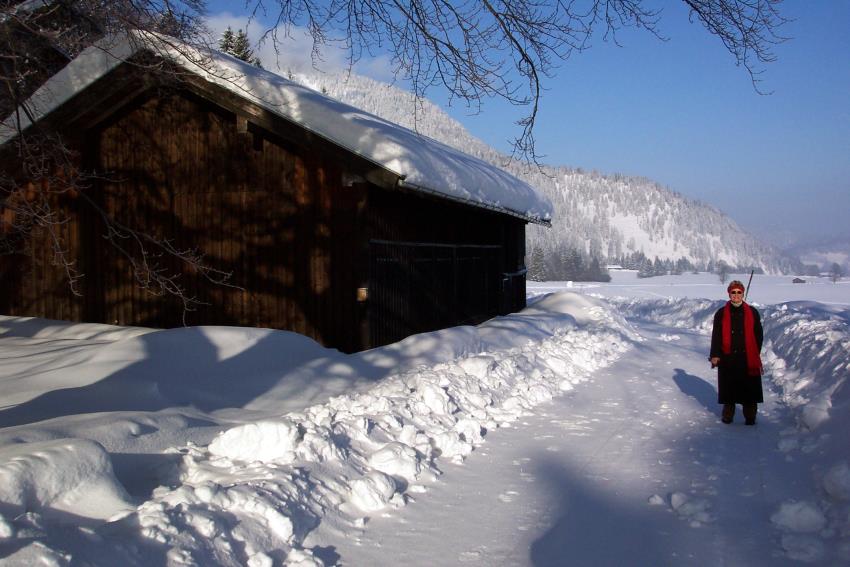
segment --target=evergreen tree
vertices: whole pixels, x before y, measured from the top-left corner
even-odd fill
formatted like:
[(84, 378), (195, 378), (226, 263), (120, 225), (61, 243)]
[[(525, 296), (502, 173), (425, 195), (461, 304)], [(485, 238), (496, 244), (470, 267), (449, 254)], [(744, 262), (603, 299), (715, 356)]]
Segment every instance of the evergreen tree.
[(535, 246), (532, 250), (529, 264), (528, 275), (528, 279), (535, 281), (546, 281), (546, 264), (543, 249), (539, 246)]
[(730, 271), (730, 267), (725, 261), (721, 260), (716, 263), (716, 272), (718, 276), (721, 283), (725, 284), (728, 279)]
[(585, 273), (586, 275), (584, 279), (588, 281), (610, 282), (611, 278), (607, 270), (602, 268), (601, 264), (597, 256), (593, 255), (590, 259)]
[(219, 42), (219, 47), (221, 51), (226, 53), (233, 54), (234, 42), (234, 35), (232, 30), (229, 25), (224, 32)]
[(678, 275), (682, 274), (687, 271), (695, 271), (696, 269), (690, 261), (686, 257), (681, 257), (676, 263), (674, 270), (674, 272)]
[(629, 269), (640, 270), (644, 266), (646, 258), (644, 253), (641, 251), (634, 251), (626, 262), (624, 267)]
[(837, 263), (833, 263), (830, 270), (830, 277), (834, 284), (835, 283), (842, 278), (843, 274), (843, 270), (841, 266)]
[(231, 55), (243, 61), (250, 63), (255, 66), (262, 68), (258, 57), (255, 56), (253, 50), (251, 49), (250, 42), (245, 31), (241, 29), (237, 30), (235, 34), (229, 26), (223, 34), (218, 46), (222, 51)]
[(583, 279), (584, 265), (583, 259), (579, 250), (575, 248), (565, 248), (564, 275), (565, 280), (580, 281)]
[(644, 257), (640, 264), (638, 268), (637, 278), (643, 278), (655, 276), (652, 261)]
[(252, 62), (256, 59), (250, 45), (247, 35), (243, 29), (238, 29), (234, 37), (232, 54), (236, 57), (247, 62)]
[(560, 249), (555, 249), (547, 256), (545, 256), (546, 272), (547, 279), (555, 281), (563, 279), (563, 259)]

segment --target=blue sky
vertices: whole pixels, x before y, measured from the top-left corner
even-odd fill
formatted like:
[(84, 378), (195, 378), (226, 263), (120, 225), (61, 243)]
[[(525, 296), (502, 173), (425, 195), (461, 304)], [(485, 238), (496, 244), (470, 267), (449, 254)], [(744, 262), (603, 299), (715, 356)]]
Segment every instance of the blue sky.
[[(763, 236), (782, 238), (791, 233), (811, 239), (850, 234), (850, 0), (788, 0), (781, 6), (785, 15), (794, 19), (781, 30), (790, 40), (775, 49), (779, 60), (764, 67), (761, 88), (773, 94), (761, 95), (755, 91), (745, 70), (739, 67), (717, 39), (689, 20), (682, 2), (660, 2), (665, 9), (659, 28), (668, 41), (662, 42), (642, 30), (628, 30), (617, 36), (620, 46), (597, 39), (592, 48), (561, 64), (554, 77), (547, 81), (536, 132), (537, 148), (545, 163), (648, 177), (686, 196), (699, 199), (720, 208), (745, 227)], [(446, 109), (473, 133), (499, 150), (510, 151), (509, 140), (519, 133), (514, 123), (526, 111), (496, 100), (485, 100), (481, 114), (474, 115), (461, 104)], [(223, 9), (232, 10), (242, 2), (209, 2), (211, 15)], [(445, 94), (433, 89), (428, 98), (445, 105)]]

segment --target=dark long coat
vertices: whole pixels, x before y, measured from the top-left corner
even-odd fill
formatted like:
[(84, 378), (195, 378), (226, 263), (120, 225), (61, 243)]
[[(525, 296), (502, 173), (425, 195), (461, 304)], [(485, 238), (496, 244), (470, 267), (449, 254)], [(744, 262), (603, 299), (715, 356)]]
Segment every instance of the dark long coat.
[[(731, 353), (727, 355), (722, 352), (722, 325), (724, 306), (715, 313), (712, 334), (710, 357), (717, 357), (721, 359), (718, 368), (718, 403), (724, 404), (763, 403), (763, 394), (761, 376), (753, 376), (748, 373), (745, 346), (744, 323), (744, 311), (743, 306), (737, 307), (731, 304), (731, 332), (732, 344)], [(754, 336), (760, 353), (763, 343), (763, 330), (759, 312), (750, 305), (753, 315)]]

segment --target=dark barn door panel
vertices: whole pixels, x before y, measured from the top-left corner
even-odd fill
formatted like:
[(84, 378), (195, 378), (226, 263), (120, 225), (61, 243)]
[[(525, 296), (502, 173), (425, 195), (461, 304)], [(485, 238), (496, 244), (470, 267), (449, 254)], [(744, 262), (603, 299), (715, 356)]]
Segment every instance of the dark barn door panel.
[(421, 243), (373, 240), (369, 244), (370, 257), (369, 298), (370, 344), (374, 347), (395, 342), (413, 334), (464, 324), (476, 324), (501, 313), (505, 304), (503, 296), (503, 247), (499, 245), (470, 245)]

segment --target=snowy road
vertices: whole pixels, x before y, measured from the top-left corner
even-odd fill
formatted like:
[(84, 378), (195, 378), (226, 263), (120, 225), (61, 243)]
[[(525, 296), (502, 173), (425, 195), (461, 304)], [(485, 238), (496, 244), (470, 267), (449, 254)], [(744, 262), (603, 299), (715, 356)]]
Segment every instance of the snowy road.
[(462, 465), (446, 464), (443, 477), (409, 506), (372, 519), (357, 538), (323, 525), (307, 543), (323, 547), (343, 565), (378, 565), (393, 557), (409, 565), (714, 565), (718, 566), (797, 565), (782, 554), (770, 515), (795, 490), (787, 480), (800, 477), (787, 469), (796, 465), (777, 449), (783, 423), (782, 410), (767, 387), (758, 427), (745, 427), (740, 416), (731, 427), (719, 423), (713, 374), (705, 360), (708, 336), (635, 321), (646, 340), (609, 367), (509, 429), (499, 429)]

